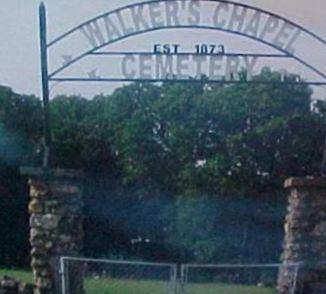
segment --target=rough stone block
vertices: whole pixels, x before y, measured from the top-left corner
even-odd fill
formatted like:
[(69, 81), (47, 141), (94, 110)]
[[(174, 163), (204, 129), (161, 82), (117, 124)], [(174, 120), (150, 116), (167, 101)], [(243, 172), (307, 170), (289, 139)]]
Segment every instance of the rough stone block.
[[(30, 241), (32, 248), (31, 253), (32, 259), (31, 263), (33, 271), (36, 289), (35, 294), (52, 294), (56, 293), (55, 285), (56, 259), (61, 256), (77, 256), (82, 246), (82, 239), (78, 236), (82, 236), (82, 192), (78, 182), (81, 176), (81, 172), (62, 170), (55, 170), (36, 168), (22, 168), (21, 172), (30, 177), (30, 193), (31, 201), (29, 205), (31, 231), (30, 232)], [(83, 288), (79, 286), (79, 289)]]
[(22, 283), (19, 285), (18, 294), (33, 294), (34, 292), (34, 286), (30, 284)]
[(36, 279), (36, 286), (38, 289), (47, 290), (51, 290), (53, 288), (53, 284), (50, 278), (46, 278), (40, 277)]
[[(285, 222), (285, 235), (282, 258), (283, 263), (296, 262), (305, 262), (305, 267), (300, 269), (300, 276), (298, 280), (298, 293), (312, 293), (309, 287), (313, 284), (318, 283), (326, 283), (326, 275), (319, 272), (317, 264), (326, 257), (326, 221), (324, 218), (326, 214), (324, 210), (326, 203), (326, 178), (308, 178), (291, 178), (285, 182), (285, 187), (291, 189), (289, 199), (288, 213)], [(278, 293), (288, 294), (292, 281), (285, 271), (280, 271), (278, 282)]]
[(30, 202), (28, 207), (30, 215), (31, 214), (39, 214), (43, 213), (43, 207), (42, 203), (38, 200), (36, 199), (32, 199), (32, 201)]
[(18, 288), (18, 282), (13, 279), (9, 277), (5, 276), (1, 281), (0, 283), (0, 287), (3, 289), (8, 290), (17, 290)]

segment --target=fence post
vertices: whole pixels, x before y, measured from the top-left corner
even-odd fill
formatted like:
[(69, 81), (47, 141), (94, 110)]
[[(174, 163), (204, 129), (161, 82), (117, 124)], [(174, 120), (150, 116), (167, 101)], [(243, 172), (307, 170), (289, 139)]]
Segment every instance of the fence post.
[(64, 261), (65, 263), (65, 257), (60, 257), (60, 273), (61, 289), (61, 294), (65, 294), (66, 284), (66, 279), (65, 275), (66, 271), (65, 270), (65, 266)]
[(180, 271), (181, 271), (180, 276), (180, 292), (183, 294), (185, 293), (186, 275), (187, 275), (186, 271), (187, 265), (185, 264), (181, 264)]

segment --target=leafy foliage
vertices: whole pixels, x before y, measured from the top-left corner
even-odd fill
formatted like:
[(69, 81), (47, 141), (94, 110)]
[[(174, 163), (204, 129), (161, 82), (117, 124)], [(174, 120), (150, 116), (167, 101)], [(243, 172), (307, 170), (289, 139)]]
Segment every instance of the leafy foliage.
[[(100, 95), (91, 100), (78, 96), (58, 96), (51, 101), (51, 116), (53, 135), (53, 167), (84, 169), (89, 175), (85, 191), (86, 211), (86, 255), (111, 255), (159, 260), (190, 261), (274, 261), (278, 257), (282, 238), (282, 226), (285, 204), (282, 183), (288, 176), (301, 176), (317, 174), (320, 168), (324, 136), (326, 107), (322, 101), (311, 103), (312, 90), (305, 85), (273, 84), (208, 85), (204, 79), (200, 82), (186, 84), (167, 82), (160, 85), (146, 84), (132, 84), (118, 89), (111, 95)], [(27, 201), (26, 186), (19, 176), (17, 168), (21, 165), (39, 165), (42, 151), (41, 136), (42, 127), (41, 102), (35, 97), (15, 94), (8, 88), (0, 87), (0, 192), (1, 202), (5, 204), (0, 219), (1, 234), (9, 236), (0, 246), (0, 263), (11, 262), (27, 248), (27, 214), (24, 210)], [(280, 79), (279, 74), (266, 69), (256, 79), (275, 81)], [(14, 234), (4, 229), (12, 217), (21, 214), (21, 218), (14, 218), (19, 228)], [(17, 242), (26, 244), (21, 251), (12, 245)]]

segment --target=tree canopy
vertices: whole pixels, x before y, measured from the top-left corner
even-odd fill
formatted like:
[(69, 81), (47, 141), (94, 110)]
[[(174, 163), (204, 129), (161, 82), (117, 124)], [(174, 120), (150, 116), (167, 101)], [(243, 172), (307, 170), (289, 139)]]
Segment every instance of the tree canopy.
[[(100, 251), (102, 255), (112, 253), (161, 260), (223, 260), (250, 258), (256, 261), (268, 253), (269, 259), (275, 261), (282, 240), (282, 225), (285, 202), (282, 187), (283, 181), (290, 176), (303, 176), (317, 174), (320, 169), (325, 131), (325, 102), (312, 102), (312, 91), (306, 84), (272, 84), (281, 78), (278, 73), (265, 69), (255, 79), (270, 80), (269, 84), (212, 85), (204, 81), (185, 84), (171, 81), (158, 85), (143, 83), (130, 84), (118, 89), (111, 95), (99, 95), (90, 100), (77, 96), (57, 96), (50, 102), (53, 138), (53, 167), (82, 169), (89, 174), (85, 192), (86, 209), (85, 227), (96, 232), (96, 237), (86, 237), (86, 250), (90, 255)], [(13, 253), (12, 245), (16, 237), (21, 240), (27, 237), (26, 212), (20, 213), (27, 201), (26, 186), (17, 172), (20, 165), (39, 165), (42, 151), (42, 112), (40, 100), (33, 96), (18, 95), (8, 88), (0, 87), (0, 195), (7, 208), (0, 218), (0, 226), (3, 235), (5, 225), (13, 215), (21, 214), (22, 218), (17, 220), (18, 234), (1, 245), (0, 263), (10, 260)], [(150, 240), (150, 244), (136, 250), (129, 240), (139, 237)], [(258, 253), (249, 251), (258, 239), (267, 247)], [(266, 231), (272, 231), (271, 237)]]

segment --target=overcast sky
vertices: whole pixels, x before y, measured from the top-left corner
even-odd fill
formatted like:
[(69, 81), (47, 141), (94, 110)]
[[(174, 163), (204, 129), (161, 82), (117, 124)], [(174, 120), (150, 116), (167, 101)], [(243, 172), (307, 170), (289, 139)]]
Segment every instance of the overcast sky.
[[(9, 86), (19, 93), (34, 94), (40, 97), (40, 77), (38, 27), (38, 6), (41, 1), (33, 0), (1, 0), (0, 13), (0, 34), (1, 38), (0, 47), (0, 84)], [(44, 0), (47, 8), (49, 39), (52, 39), (59, 34), (84, 21), (99, 14), (130, 3), (136, 3), (141, 1), (123, 0)], [(326, 0), (244, 0), (239, 2), (254, 5), (284, 16), (309, 29), (326, 39)], [(60, 93), (65, 93), (69, 94), (74, 93), (88, 94), (86, 87), (97, 87), (90, 84), (80, 86), (75, 84), (68, 87), (60, 85), (53, 87), (52, 95)], [(320, 62), (326, 63), (326, 56), (318, 56)], [(118, 84), (105, 86), (109, 92)], [(324, 90), (320, 95), (326, 95), (326, 91)], [(102, 88), (97, 91), (107, 91), (106, 90)], [(194, 40), (198, 35), (194, 34), (193, 36)], [(173, 36), (175, 39), (179, 36)]]

